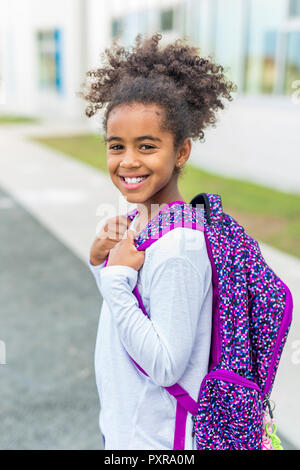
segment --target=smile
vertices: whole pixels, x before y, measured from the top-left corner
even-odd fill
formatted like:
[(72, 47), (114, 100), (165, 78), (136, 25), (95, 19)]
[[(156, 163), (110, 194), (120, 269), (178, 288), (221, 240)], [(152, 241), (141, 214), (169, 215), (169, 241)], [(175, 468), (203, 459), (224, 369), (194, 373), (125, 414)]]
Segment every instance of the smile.
[(138, 178), (133, 178), (133, 181), (135, 182), (126, 182), (124, 178), (120, 176), (119, 177), (123, 186), (128, 189), (136, 189), (142, 186), (146, 180), (149, 176), (149, 175), (145, 177), (140, 181), (137, 182), (135, 181), (140, 179)]

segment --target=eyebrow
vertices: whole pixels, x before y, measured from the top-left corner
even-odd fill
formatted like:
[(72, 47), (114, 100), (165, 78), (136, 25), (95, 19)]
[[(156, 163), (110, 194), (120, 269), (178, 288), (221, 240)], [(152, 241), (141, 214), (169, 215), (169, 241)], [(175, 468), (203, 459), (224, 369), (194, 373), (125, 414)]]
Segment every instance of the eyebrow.
[[(141, 141), (147, 139), (149, 140), (162, 142), (162, 140), (160, 138), (152, 136), (153, 135), (143, 135), (145, 136), (140, 136), (134, 139), (136, 141)], [(104, 139), (106, 143), (108, 143), (113, 140), (121, 141), (124, 140), (120, 137), (114, 136), (109, 136), (111, 137), (107, 138)]]

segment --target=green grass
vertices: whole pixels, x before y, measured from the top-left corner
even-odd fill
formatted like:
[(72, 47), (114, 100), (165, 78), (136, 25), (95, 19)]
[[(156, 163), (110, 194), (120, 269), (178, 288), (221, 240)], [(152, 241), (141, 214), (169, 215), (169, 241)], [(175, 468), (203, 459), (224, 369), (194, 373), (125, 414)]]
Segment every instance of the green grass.
[(10, 124), (29, 123), (35, 123), (39, 122), (39, 120), (35, 118), (32, 118), (24, 116), (4, 115), (0, 115), (0, 125), (3, 124)]
[(108, 172), (106, 162), (106, 149), (103, 140), (100, 136), (93, 134), (86, 135), (65, 136), (53, 137), (36, 137), (31, 139), (42, 143), (56, 150), (60, 151), (94, 167), (105, 172)]
[[(217, 175), (203, 170), (190, 164), (187, 164), (178, 182), (179, 189), (184, 198), (188, 203), (197, 194), (202, 192), (215, 193), (221, 195), (223, 204), (223, 210), (233, 216), (244, 227), (248, 234), (256, 239), (300, 258), (300, 194), (287, 193), (242, 180)], [(38, 138), (32, 139), (60, 151), (94, 167), (101, 171), (108, 173), (106, 161), (106, 148), (102, 137), (93, 134), (84, 135)]]

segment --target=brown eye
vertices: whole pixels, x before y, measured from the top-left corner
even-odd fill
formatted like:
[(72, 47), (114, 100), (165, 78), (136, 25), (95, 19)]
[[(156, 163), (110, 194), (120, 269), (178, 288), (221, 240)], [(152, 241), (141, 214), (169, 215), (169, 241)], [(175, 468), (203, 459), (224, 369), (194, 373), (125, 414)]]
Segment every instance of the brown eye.
[(144, 144), (140, 147), (148, 147), (148, 149), (151, 149), (156, 148), (150, 145)]
[(117, 144), (112, 146), (111, 145), (110, 149), (115, 150), (120, 150), (115, 148), (116, 147), (121, 147), (121, 145), (119, 144)]

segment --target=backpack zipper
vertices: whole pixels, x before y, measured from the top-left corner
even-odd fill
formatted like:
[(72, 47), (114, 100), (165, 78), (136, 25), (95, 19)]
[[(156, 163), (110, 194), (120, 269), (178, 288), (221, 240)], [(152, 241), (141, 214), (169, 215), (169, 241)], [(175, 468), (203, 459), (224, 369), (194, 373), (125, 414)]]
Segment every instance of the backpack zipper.
[(223, 369), (224, 370), (220, 369), (221, 370), (216, 370), (209, 373), (207, 378), (216, 378), (221, 380), (228, 381), (232, 383), (254, 389), (260, 393), (261, 393), (261, 390), (259, 386), (254, 382), (246, 378), (241, 376), (235, 372)]
[[(212, 379), (218, 379), (239, 385), (254, 389), (261, 394), (262, 392), (259, 386), (254, 382), (232, 371), (224, 369), (219, 369), (209, 372), (203, 379), (200, 389), (199, 394), (200, 398), (203, 387), (207, 380)], [(192, 415), (193, 424), (194, 422), (192, 433), (193, 438), (195, 434), (195, 425), (196, 415)]]

